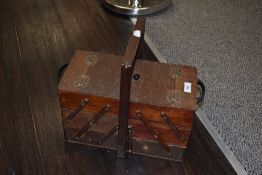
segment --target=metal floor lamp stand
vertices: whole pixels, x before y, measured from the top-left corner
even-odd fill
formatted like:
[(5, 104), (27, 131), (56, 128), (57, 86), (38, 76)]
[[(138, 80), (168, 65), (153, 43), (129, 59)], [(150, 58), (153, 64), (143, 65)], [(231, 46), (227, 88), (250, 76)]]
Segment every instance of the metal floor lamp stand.
[(131, 16), (146, 15), (154, 13), (164, 9), (171, 5), (171, 0), (102, 0), (105, 7), (111, 11), (112, 11), (119, 14), (127, 15)]

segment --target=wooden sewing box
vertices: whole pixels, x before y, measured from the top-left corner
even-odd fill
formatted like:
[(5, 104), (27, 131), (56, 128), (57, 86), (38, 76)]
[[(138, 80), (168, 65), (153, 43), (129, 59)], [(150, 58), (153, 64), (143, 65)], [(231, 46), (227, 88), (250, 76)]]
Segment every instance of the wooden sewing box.
[(195, 111), (198, 107), (197, 102), (198, 89), (197, 84), (197, 69), (189, 66), (162, 63), (137, 59), (141, 57), (144, 41), (143, 39), (145, 22), (144, 20), (138, 20), (135, 26), (124, 56), (88, 51), (77, 50), (60, 80), (58, 89), (61, 112), (66, 143), (67, 142), (114, 150), (116, 150), (118, 158), (125, 158), (133, 153), (143, 155), (178, 161), (182, 160), (183, 153), (186, 148), (191, 131)]

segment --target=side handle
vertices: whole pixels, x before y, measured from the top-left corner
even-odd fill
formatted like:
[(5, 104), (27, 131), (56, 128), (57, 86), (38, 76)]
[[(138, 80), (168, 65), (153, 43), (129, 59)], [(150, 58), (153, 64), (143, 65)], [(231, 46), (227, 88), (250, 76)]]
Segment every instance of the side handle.
[(204, 83), (199, 79), (197, 80), (198, 92), (199, 96), (197, 98), (197, 104), (200, 106), (203, 104), (204, 100), (205, 93), (206, 89)]

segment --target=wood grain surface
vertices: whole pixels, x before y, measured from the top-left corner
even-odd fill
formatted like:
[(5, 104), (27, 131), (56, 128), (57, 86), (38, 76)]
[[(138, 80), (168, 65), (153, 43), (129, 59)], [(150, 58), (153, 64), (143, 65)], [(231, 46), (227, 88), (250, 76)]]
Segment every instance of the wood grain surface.
[[(197, 95), (197, 70), (193, 67), (182, 65), (176, 65), (153, 62), (154, 61), (137, 60), (134, 69), (134, 74), (139, 74), (139, 79), (135, 81), (132, 77), (131, 86), (131, 103), (146, 104), (144, 105), (158, 106), (183, 109), (193, 111), (197, 109), (196, 97)], [(124, 58), (117, 55), (78, 50), (74, 55), (59, 84), (59, 92), (69, 92), (77, 94), (89, 95), (103, 97), (119, 100), (120, 88), (120, 74), (122, 62)], [(190, 82), (192, 87), (190, 93), (184, 91), (184, 82)]]

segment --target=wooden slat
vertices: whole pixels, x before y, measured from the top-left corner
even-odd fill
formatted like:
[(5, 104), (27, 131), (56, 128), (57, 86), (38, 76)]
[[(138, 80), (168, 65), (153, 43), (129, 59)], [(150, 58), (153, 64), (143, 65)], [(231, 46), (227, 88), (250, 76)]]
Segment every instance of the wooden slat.
[(18, 0), (14, 0), (14, 6), (18, 35), (21, 49), (22, 59), (25, 68), (25, 72), (29, 86), (29, 90), (32, 101), (48, 99), (56, 97), (56, 87), (57, 89), (56, 75), (57, 71), (64, 62), (69, 60), (74, 51), (73, 51), (67, 38), (62, 24), (59, 18), (58, 13), (50, 0), (33, 0), (35, 1), (27, 0), (20, 1)]
[(15, 15), (12, 6), (8, 0), (4, 0), (0, 2), (0, 77), (1, 84), (0, 87), (0, 115), (1, 119), (0, 126), (1, 131), (0, 134), (0, 174), (43, 174), (43, 170), (41, 161), (40, 152), (38, 147), (37, 134), (36, 136), (28, 95), (27, 86), (25, 79), (24, 69), (19, 52), (19, 46), (17, 41), (16, 28), (14, 19)]
[(48, 159), (47, 158), (44, 162), (45, 173), (47, 174), (62, 175), (81, 174), (85, 175), (92, 174), (101, 175), (108, 174), (107, 170), (104, 167), (104, 163), (101, 158), (101, 156), (98, 151), (95, 151), (91, 150), (93, 151), (79, 152), (78, 152), (70, 154), (64, 156), (60, 156)]
[(18, 0), (13, 2), (15, 13), (18, 37), (21, 50), (21, 61), (24, 67), (24, 72), (26, 79), (24, 80), (28, 85), (28, 95), (30, 99), (31, 109), (33, 116), (34, 124), (39, 142), (39, 146), (42, 158), (45, 158), (52, 155), (63, 153), (63, 130), (61, 126), (60, 112), (58, 108), (58, 102), (56, 96), (57, 80), (56, 73), (59, 68), (65, 61), (73, 51), (68, 43), (63, 27), (59, 19), (58, 14), (50, 0), (44, 1), (40, 0), (32, 1), (27, 0), (19, 1)]
[(54, 0), (54, 3), (57, 8), (60, 17), (63, 24), (71, 45), (75, 49), (86, 50), (123, 55), (127, 45), (127, 43), (132, 31), (133, 25), (126, 17), (117, 16), (113, 14), (107, 12), (101, 5), (101, 0), (79, 0), (75, 1), (67, 0)]

